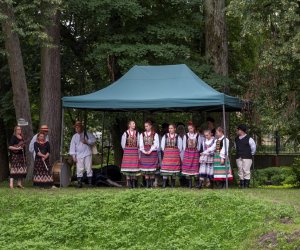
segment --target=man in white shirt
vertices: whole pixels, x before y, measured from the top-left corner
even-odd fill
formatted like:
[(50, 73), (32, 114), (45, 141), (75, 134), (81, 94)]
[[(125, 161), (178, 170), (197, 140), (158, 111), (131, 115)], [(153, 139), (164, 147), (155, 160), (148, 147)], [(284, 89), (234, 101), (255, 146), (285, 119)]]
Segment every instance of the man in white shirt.
[(74, 162), (76, 163), (77, 174), (78, 186), (80, 189), (82, 186), (82, 179), (84, 171), (88, 172), (87, 173), (88, 180), (89, 186), (92, 186), (92, 174), (93, 176), (92, 167), (92, 151), (91, 147), (96, 143), (96, 139), (93, 134), (88, 132), (84, 132), (82, 122), (78, 121), (77, 120), (74, 126), (76, 132), (77, 133), (73, 135), (70, 145), (70, 150), (69, 152), (72, 157)]
[(256, 151), (256, 145), (254, 141), (251, 137), (247, 135), (247, 126), (243, 124), (242, 124), (237, 127), (237, 136), (235, 140), (236, 152), (236, 160), (238, 168), (238, 173), (240, 181), (240, 188), (249, 188), (251, 174), (250, 171), (252, 163), (252, 159)]

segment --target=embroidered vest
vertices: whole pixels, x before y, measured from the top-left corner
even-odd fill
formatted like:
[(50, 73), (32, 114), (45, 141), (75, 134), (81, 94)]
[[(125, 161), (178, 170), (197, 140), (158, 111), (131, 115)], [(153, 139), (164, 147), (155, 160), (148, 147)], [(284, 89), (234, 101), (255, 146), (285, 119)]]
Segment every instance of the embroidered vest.
[(127, 132), (129, 131), (126, 131), (126, 146), (129, 147), (137, 147), (137, 136), (138, 132), (136, 130), (133, 135), (131, 135)]
[(150, 136), (147, 135), (145, 131), (143, 134), (143, 138), (144, 146), (152, 146), (154, 143), (154, 139), (155, 133), (151, 132)]
[(172, 148), (177, 147), (178, 143), (178, 135), (177, 135), (173, 138), (169, 137), (167, 133), (165, 136), (166, 140), (165, 143), (165, 147), (170, 147)]
[(218, 139), (216, 143), (216, 152), (220, 153), (221, 149), (222, 151), (223, 145), (223, 139), (221, 140)]
[(196, 137), (193, 139), (189, 138), (188, 134), (186, 134), (186, 139), (187, 137), (186, 144), (186, 148), (189, 148), (196, 149), (198, 144), (198, 140), (199, 134), (197, 133)]

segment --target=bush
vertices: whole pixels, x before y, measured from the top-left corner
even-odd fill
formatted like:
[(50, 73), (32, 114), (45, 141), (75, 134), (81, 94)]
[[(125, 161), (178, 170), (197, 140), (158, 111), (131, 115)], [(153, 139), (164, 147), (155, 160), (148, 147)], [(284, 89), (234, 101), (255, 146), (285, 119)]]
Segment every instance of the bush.
[(291, 168), (293, 173), (295, 177), (295, 185), (298, 187), (300, 187), (300, 157), (296, 157), (298, 158), (295, 158)]
[[(297, 183), (297, 177), (292, 168), (293, 167), (268, 167), (270, 168), (260, 169), (256, 170), (255, 175), (254, 174), (256, 186), (272, 185), (275, 186), (291, 185), (295, 186)], [(299, 165), (299, 175), (300, 173), (300, 163)]]

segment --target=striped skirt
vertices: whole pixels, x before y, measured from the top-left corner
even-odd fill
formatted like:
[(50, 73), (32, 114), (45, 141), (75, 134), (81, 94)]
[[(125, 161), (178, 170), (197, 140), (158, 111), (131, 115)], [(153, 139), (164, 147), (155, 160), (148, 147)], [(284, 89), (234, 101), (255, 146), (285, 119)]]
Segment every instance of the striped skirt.
[[(140, 171), (144, 174), (148, 175), (151, 174), (155, 174), (155, 173), (158, 168), (158, 155), (157, 151), (153, 151), (148, 155), (147, 155), (142, 152), (141, 151), (140, 166)], [(150, 147), (146, 147), (145, 145), (145, 149), (146, 151), (150, 149)]]
[(11, 157), (11, 163), (10, 174), (10, 178), (18, 179), (22, 179), (26, 177), (27, 173), (27, 168), (25, 156), (22, 154), (15, 154), (13, 153)]
[(188, 176), (194, 176), (198, 175), (199, 171), (199, 158), (200, 154), (198, 150), (194, 149), (186, 149), (184, 152), (184, 156), (182, 166), (182, 174)]
[(213, 174), (213, 180), (218, 181), (225, 181), (226, 179), (226, 169), (227, 171), (227, 176), (229, 181), (232, 181), (233, 179), (232, 171), (230, 166), (230, 162), (228, 160), (226, 164), (227, 166), (227, 170), (224, 163), (224, 165), (221, 165), (221, 158), (219, 154), (220, 153), (215, 153), (214, 157)]
[(176, 174), (180, 173), (180, 167), (181, 163), (180, 158), (180, 153), (178, 148), (165, 148), (164, 152), (164, 156), (162, 162), (161, 171), (161, 175), (176, 175)]
[(46, 168), (44, 163), (41, 158), (36, 156), (35, 158), (33, 176), (33, 182), (34, 186), (47, 187), (51, 187), (53, 184), (53, 177), (51, 173), (51, 167), (49, 163), (49, 158), (46, 159), (45, 162), (48, 168), (48, 171)]
[(121, 167), (121, 172), (125, 175), (135, 176), (139, 174), (140, 171), (139, 166), (139, 155), (138, 148), (136, 147), (127, 147), (124, 149)]

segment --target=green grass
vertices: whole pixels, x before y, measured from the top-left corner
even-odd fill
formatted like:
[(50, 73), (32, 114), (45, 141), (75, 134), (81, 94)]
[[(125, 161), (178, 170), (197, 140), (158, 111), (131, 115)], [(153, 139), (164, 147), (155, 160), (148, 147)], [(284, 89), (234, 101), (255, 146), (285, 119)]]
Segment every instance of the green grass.
[(300, 190), (293, 189), (275, 190), (260, 189), (238, 190), (214, 190), (162, 189), (147, 190), (143, 189), (133, 190), (103, 188), (99, 189), (85, 189), (79, 190), (72, 188), (53, 190), (44, 190), (29, 188), (22, 190), (11, 190), (2, 186), (0, 190), (0, 249), (7, 249), (297, 249), (300, 245)]

